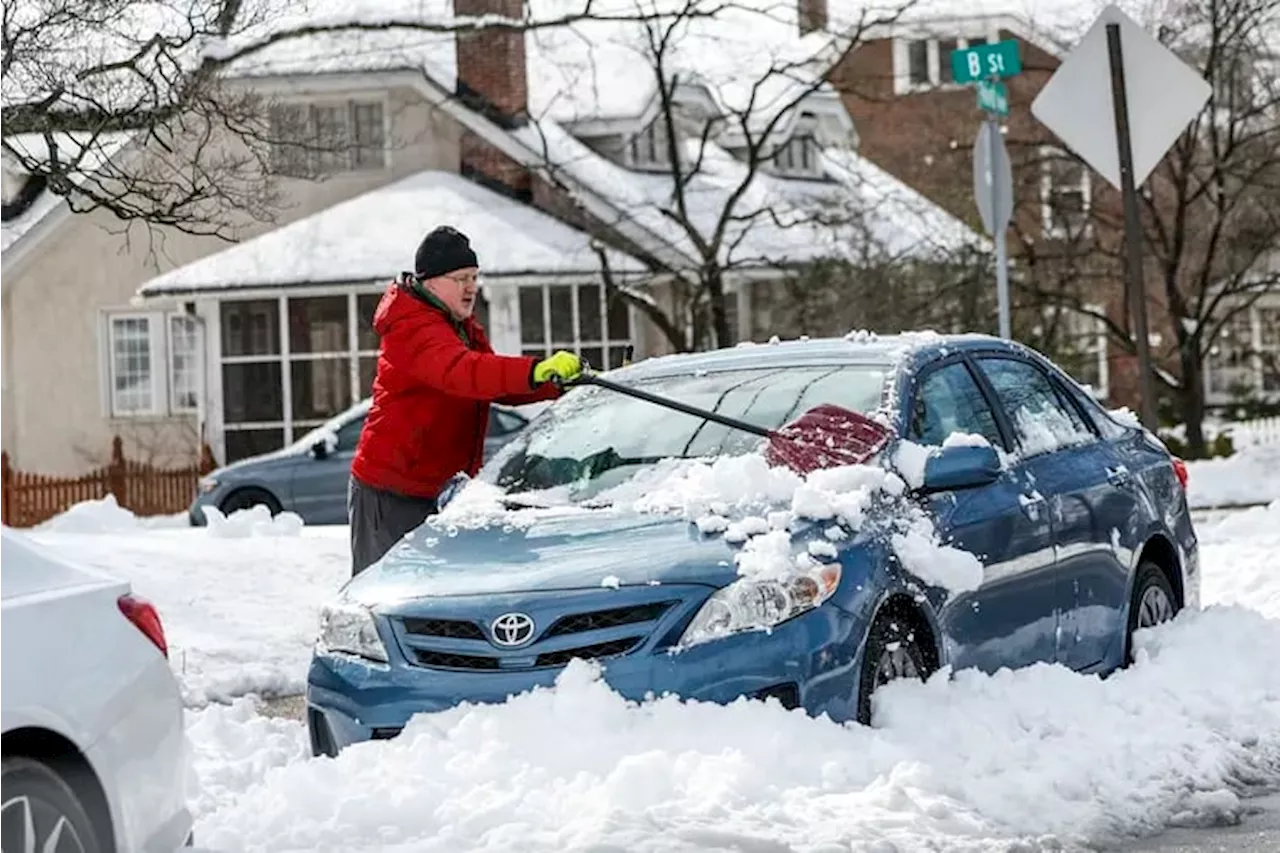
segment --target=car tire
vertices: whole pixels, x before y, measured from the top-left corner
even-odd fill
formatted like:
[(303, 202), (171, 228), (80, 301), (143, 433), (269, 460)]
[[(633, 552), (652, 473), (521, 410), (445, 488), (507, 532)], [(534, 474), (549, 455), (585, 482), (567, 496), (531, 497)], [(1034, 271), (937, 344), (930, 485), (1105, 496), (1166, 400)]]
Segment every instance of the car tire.
[[(4, 757), (0, 790), (2, 790), (2, 838), (0, 850), (49, 849), (56, 853), (103, 853), (114, 848), (109, 827), (95, 827), (76, 791), (54, 767), (41, 761), (23, 757)], [(55, 847), (45, 848), (55, 832), (60, 833)], [(27, 837), (27, 815), (35, 834), (34, 840)]]
[(1143, 561), (1139, 566), (1129, 607), (1124, 665), (1128, 666), (1133, 662), (1134, 646), (1134, 635), (1139, 630), (1167, 622), (1176, 616), (1180, 609), (1177, 598), (1165, 572), (1153, 562)]
[(937, 669), (936, 651), (930, 647), (928, 637), (918, 630), (915, 616), (904, 615), (899, 608), (881, 610), (870, 628), (865, 645), (860, 674), (857, 701), (857, 721), (864, 725), (871, 725), (871, 702), (875, 690), (892, 680), (905, 677), (915, 677), (923, 681)]
[(279, 514), (282, 510), (280, 503), (275, 497), (265, 490), (256, 488), (245, 488), (234, 491), (221, 502), (219, 509), (224, 515), (228, 515), (239, 510), (248, 509), (260, 504), (266, 506), (273, 517)]

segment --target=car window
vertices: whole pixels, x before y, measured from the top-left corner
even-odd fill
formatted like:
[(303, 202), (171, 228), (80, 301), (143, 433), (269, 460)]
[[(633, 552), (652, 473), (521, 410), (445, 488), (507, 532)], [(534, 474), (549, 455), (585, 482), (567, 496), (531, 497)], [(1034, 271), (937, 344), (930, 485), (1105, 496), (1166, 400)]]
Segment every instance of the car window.
[[(570, 500), (584, 500), (630, 479), (641, 469), (671, 458), (698, 458), (749, 452), (760, 445), (761, 437), (597, 387), (573, 390), (523, 430), (480, 472), (480, 478), (514, 492), (569, 487)], [(866, 414), (881, 404), (887, 369), (877, 365), (820, 365), (759, 368), (698, 373), (641, 380), (638, 387), (767, 428), (776, 428), (821, 403), (832, 403)]]
[(992, 386), (1013, 427), (1021, 449), (1026, 455), (1035, 455), (1094, 440), (1094, 435), (1076, 409), (1058, 391), (1045, 373), (1033, 364), (1017, 359), (993, 357), (977, 359), (980, 368)]
[(983, 435), (994, 447), (1003, 447), (1003, 442), (993, 412), (969, 370), (963, 362), (954, 362), (928, 373), (917, 388), (909, 434), (910, 440), (929, 445), (941, 445), (952, 432)]
[(355, 450), (366, 419), (365, 417), (359, 417), (341, 427), (337, 432), (337, 449), (341, 451), (350, 450)]
[(524, 424), (521, 419), (507, 412), (491, 407), (489, 417), (488, 436), (504, 436), (519, 429)]

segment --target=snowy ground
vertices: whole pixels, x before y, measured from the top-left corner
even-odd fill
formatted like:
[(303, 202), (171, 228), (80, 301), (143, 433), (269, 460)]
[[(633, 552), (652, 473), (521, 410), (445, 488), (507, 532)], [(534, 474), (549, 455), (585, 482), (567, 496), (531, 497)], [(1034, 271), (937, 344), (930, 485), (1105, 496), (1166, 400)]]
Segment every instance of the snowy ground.
[(1230, 821), (1241, 809), (1240, 797), (1280, 783), (1280, 549), (1280, 500), (1267, 507), (1216, 516), (1201, 526), (1205, 609), (1147, 635), (1138, 665), (1105, 681), (1046, 666), (988, 677), (971, 673), (886, 690), (874, 729), (837, 725), (765, 705), (703, 706), (664, 700), (638, 707), (625, 703), (578, 665), (568, 668), (557, 689), (516, 697), (504, 706), (460, 709), (414, 720), (398, 740), (360, 745), (336, 759), (310, 759), (301, 722), (259, 716), (254, 698), (204, 704), (251, 692), (282, 694), (301, 689), (319, 603), (346, 578), (346, 528), (299, 530), (291, 524), (140, 530), (127, 519), (79, 522), (99, 533), (69, 532), (65, 523), (35, 535), (73, 556), (127, 577), (160, 608), (190, 704), (189, 732), (194, 754), (193, 800), (199, 845), (223, 850), (464, 851), (877, 851), (1056, 850), (1168, 826)]

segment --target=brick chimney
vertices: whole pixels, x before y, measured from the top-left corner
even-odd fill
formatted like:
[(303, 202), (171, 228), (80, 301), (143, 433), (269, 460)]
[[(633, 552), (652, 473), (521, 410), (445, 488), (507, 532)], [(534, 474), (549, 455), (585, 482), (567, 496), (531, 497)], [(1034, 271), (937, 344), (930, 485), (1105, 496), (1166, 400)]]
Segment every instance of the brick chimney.
[[(524, 32), (520, 30), (485, 29), (475, 32), (458, 33), (456, 37), (457, 95), (466, 106), (502, 127), (517, 127), (527, 121), (527, 80)], [(461, 143), (461, 173), (487, 186), (527, 200), (531, 194), (531, 177), (527, 170), (470, 131), (464, 131)], [(454, 14), (460, 17), (495, 15), (518, 20), (523, 16), (524, 0), (453, 0)]]
[(815, 31), (825, 29), (828, 24), (828, 7), (827, 0), (797, 0), (799, 34), (803, 36)]

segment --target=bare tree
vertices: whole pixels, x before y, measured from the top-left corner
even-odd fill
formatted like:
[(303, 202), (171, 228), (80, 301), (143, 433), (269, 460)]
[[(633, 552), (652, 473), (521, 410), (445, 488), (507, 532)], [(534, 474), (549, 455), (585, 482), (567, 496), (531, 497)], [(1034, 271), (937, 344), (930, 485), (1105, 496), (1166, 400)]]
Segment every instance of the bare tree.
[[(608, 289), (647, 317), (678, 352), (734, 341), (728, 296), (732, 282), (843, 288), (849, 279), (816, 262), (839, 262), (849, 269), (893, 266), (965, 241), (972, 234), (959, 226), (943, 235), (927, 224), (930, 216), (956, 224), (853, 154), (853, 141), (843, 104), (825, 79), (825, 71), (873, 27), (892, 23), (912, 2), (861, 11), (835, 34), (798, 35), (795, 4), (685, 0), (664, 4), (674, 11), (665, 19), (641, 13), (653, 7), (653, 0), (632, 0), (638, 21), (605, 29), (589, 22), (533, 40), (542, 54), (556, 59), (562, 98), (592, 100), (585, 111), (608, 111), (614, 106), (593, 100), (603, 92), (625, 100), (618, 88), (653, 94), (630, 108), (645, 112), (645, 129), (593, 139), (591, 127), (567, 132), (569, 105), (546, 102), (522, 134), (538, 151), (550, 180), (569, 187), (568, 177), (606, 187), (617, 178), (629, 186), (612, 194), (618, 214), (603, 227), (635, 226), (676, 249), (663, 258), (628, 245), (665, 284), (660, 297), (653, 288), (631, 287), (601, 258)], [(603, 173), (585, 165), (602, 157), (614, 163)], [(885, 227), (896, 214), (908, 213), (916, 222)], [(831, 297), (856, 300), (857, 290)], [(784, 180), (799, 173), (818, 180)]]
[(550, 14), (513, 19), (496, 16), (454, 16), (449, 0), (425, 7), (419, 3), (398, 5), (371, 15), (332, 4), (328, 14), (315, 14), (301, 0), (25, 0), (5, 4), (0, 38), (3, 103), (0, 119), (7, 157), (16, 170), (33, 176), (16, 201), (45, 189), (67, 198), (76, 213), (104, 209), (120, 220), (233, 239), (238, 223), (273, 221), (278, 202), (268, 162), (272, 142), (265, 98), (233, 80), (238, 66), (268, 51), (308, 37), (360, 34), (398, 39), (486, 30), (534, 30), (588, 19), (613, 20), (644, 14), (603, 0), (564, 0)]
[[(1177, 0), (1151, 29), (1212, 84), (1212, 97), (1140, 191), (1151, 330), (1163, 340), (1152, 355), (1166, 367), (1157, 370), (1158, 384), (1186, 428), (1190, 455), (1204, 455), (1206, 447), (1202, 424), (1206, 411), (1205, 365), (1236, 318), (1245, 316), (1263, 295), (1280, 290), (1280, 0)], [(1097, 318), (1124, 352), (1136, 352), (1126, 299), (1119, 317), (1091, 305), (1102, 283), (1123, 280), (1122, 212), (1115, 192), (1095, 192), (1085, 228), (1030, 258), (1021, 281), (1034, 302), (1067, 308)]]

